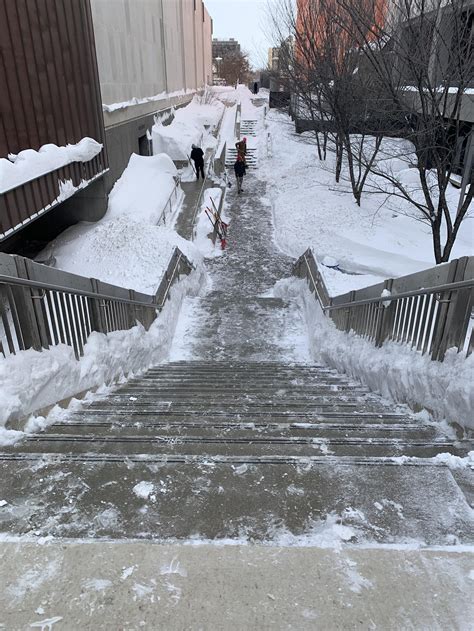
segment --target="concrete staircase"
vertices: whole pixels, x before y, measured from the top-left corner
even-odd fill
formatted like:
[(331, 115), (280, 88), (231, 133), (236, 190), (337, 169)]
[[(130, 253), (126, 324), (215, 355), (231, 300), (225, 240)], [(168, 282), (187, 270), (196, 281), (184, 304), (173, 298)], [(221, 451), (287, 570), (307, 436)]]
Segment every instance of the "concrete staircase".
[[(3, 529), (11, 532), (79, 536), (166, 538), (202, 538), (247, 537), (258, 540), (276, 539), (283, 531), (304, 537), (315, 522), (336, 518), (353, 527), (356, 539), (388, 541), (418, 538), (431, 543), (443, 543), (454, 532), (460, 541), (473, 541), (474, 521), (466, 499), (473, 479), (463, 471), (456, 477), (432, 458), (440, 452), (464, 455), (470, 446), (443, 435), (406, 413), (397, 413), (377, 396), (333, 370), (320, 366), (253, 363), (178, 362), (162, 365), (71, 412), (65, 412), (60, 421), (0, 454), (0, 464), (9, 506), (27, 507), (3, 515)], [(415, 458), (402, 465), (401, 455)]]

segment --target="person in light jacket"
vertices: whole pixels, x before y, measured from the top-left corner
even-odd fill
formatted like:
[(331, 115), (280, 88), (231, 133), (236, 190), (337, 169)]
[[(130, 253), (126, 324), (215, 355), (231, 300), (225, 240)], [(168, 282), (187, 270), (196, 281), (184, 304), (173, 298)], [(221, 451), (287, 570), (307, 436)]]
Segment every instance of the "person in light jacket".
[(245, 162), (239, 154), (235, 163), (234, 164), (234, 171), (236, 176), (237, 184), (237, 191), (239, 195), (243, 191), (242, 187), (243, 179), (246, 173), (246, 166)]
[(201, 174), (203, 180), (205, 179), (204, 170), (204, 154), (203, 150), (199, 147), (193, 144), (191, 154), (190, 156), (194, 163), (195, 167), (195, 171), (198, 181)]

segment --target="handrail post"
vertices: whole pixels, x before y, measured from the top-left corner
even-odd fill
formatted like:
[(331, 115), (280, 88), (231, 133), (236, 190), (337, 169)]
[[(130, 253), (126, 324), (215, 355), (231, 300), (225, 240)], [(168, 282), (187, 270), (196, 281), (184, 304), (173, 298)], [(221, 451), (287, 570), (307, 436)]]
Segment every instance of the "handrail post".
[[(99, 296), (96, 298), (90, 299), (90, 316), (91, 320), (92, 330), (101, 333), (107, 333), (107, 327), (105, 323), (104, 315), (103, 310), (100, 305), (100, 298)], [(94, 293), (99, 294), (99, 281), (94, 278), (90, 278), (91, 288)]]
[[(396, 307), (396, 301), (390, 301), (390, 304), (386, 308), (383, 304), (383, 297), (379, 306), (377, 324), (375, 338), (375, 343), (376, 347), (381, 347), (387, 338), (393, 323)], [(384, 281), (384, 288), (391, 292), (393, 283), (393, 279), (388, 279)]]
[[(439, 318), (437, 322), (437, 334), (434, 341), (432, 351), (432, 359), (443, 361), (447, 349), (451, 347), (456, 347), (459, 351), (463, 344), (467, 328), (472, 307), (472, 288), (443, 293), (440, 297), (440, 311)], [(454, 262), (453, 260), (449, 271), (452, 276), (451, 282), (455, 282), (464, 280), (468, 257), (463, 257)]]
[[(349, 306), (347, 309), (346, 318), (345, 328), (345, 332), (350, 332), (351, 328), (351, 324), (352, 310)], [(355, 291), (351, 291), (350, 293), (349, 302), (353, 302), (355, 297)], [(330, 314), (331, 316), (331, 311)]]
[[(42, 337), (37, 317), (37, 314), (33, 298), (33, 289), (25, 287), (12, 287), (12, 291), (17, 309), (18, 317), (22, 333), (25, 349), (32, 348), (39, 351), (43, 348)], [(29, 279), (24, 259), (15, 255), (14, 259), (18, 278)], [(45, 348), (49, 348), (46, 342)]]

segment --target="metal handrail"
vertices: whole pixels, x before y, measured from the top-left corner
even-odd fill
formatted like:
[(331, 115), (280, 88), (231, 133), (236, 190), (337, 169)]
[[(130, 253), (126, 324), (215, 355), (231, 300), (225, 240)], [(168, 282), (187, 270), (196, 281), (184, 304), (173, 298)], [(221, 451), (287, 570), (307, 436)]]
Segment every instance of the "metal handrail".
[(324, 304), (323, 300), (322, 299), (318, 290), (317, 284), (314, 278), (310, 267), (308, 261), (306, 254), (304, 254), (304, 260), (310, 277), (313, 284), (314, 289), (317, 295), (319, 301), (324, 311), (327, 307), (323, 306)]
[[(97, 299), (117, 301), (137, 306), (152, 308), (157, 308), (157, 304), (112, 296), (105, 294), (91, 292), (84, 290), (37, 281), (4, 275), (0, 275), (0, 284), (7, 285), (13, 285), (59, 292), (60, 293), (72, 293), (76, 295)], [(155, 297), (149, 296), (153, 299)]]
[(177, 270), (182, 260), (185, 260), (191, 270), (193, 266), (183, 254), (179, 252), (176, 263), (170, 276), (168, 279), (166, 290), (164, 293), (162, 301), (160, 305), (157, 306), (160, 311), (163, 307), (168, 297), (169, 292), (173, 282)]
[[(298, 276), (305, 278), (314, 292), (324, 314), (330, 318), (339, 330), (347, 332), (353, 330), (356, 334), (372, 341), (379, 347), (389, 340), (407, 343), (423, 353), (429, 352), (432, 359), (442, 361), (448, 348), (455, 347), (466, 352), (466, 358), (474, 349), (474, 333), (470, 324), (474, 294), (474, 258), (464, 257), (452, 261), (441, 269), (421, 272), (396, 279), (389, 279), (382, 283), (330, 298), (313, 253), (309, 249), (295, 262), (294, 273)], [(439, 284), (428, 286), (437, 280)], [(405, 290), (411, 286), (417, 289)], [(427, 287), (419, 287), (426, 282)]]
[(447, 284), (400, 293), (383, 296), (377, 298), (367, 299), (323, 307), (324, 310), (327, 311), (376, 303), (389, 301), (393, 301), (405, 298), (414, 297), (422, 295), (428, 295), (467, 288), (474, 287), (474, 279), (469, 279), (471, 280), (460, 281)]
[(171, 200), (174, 194), (175, 195), (176, 195), (177, 191), (181, 184), (181, 176), (176, 174), (175, 179), (175, 185), (168, 198), (164, 206), (157, 223), (158, 226), (163, 219), (164, 217), (164, 223), (166, 223), (166, 209), (170, 204), (170, 210), (171, 208)]

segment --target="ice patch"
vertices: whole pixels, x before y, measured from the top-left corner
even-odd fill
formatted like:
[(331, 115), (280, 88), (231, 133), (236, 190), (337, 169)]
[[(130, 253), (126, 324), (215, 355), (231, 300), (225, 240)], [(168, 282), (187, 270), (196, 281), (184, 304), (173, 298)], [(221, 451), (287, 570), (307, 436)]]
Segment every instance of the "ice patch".
[(133, 487), (133, 491), (136, 496), (143, 499), (147, 500), (154, 491), (154, 485), (150, 482), (145, 481), (141, 481)]
[(107, 579), (103, 579), (91, 578), (83, 581), (83, 585), (85, 589), (89, 590), (98, 591), (104, 591), (112, 586), (112, 581)]
[(57, 616), (55, 617), (36, 622), (30, 624), (30, 627), (33, 628), (40, 629), (40, 631), (52, 631), (52, 629), (53, 625), (63, 619), (63, 617), (61, 616)]
[(248, 470), (248, 465), (244, 463), (244, 464), (241, 465), (236, 467), (233, 467), (234, 473), (236, 475), (240, 475), (245, 474)]
[(136, 568), (136, 566), (135, 565), (127, 568), (123, 568), (122, 575), (121, 573), (121, 578), (122, 580), (126, 580), (128, 578), (132, 575)]
[(186, 569), (182, 567), (176, 557), (171, 560), (170, 565), (162, 565), (160, 569), (160, 575), (164, 575), (177, 574), (183, 577), (187, 577), (187, 573)]

